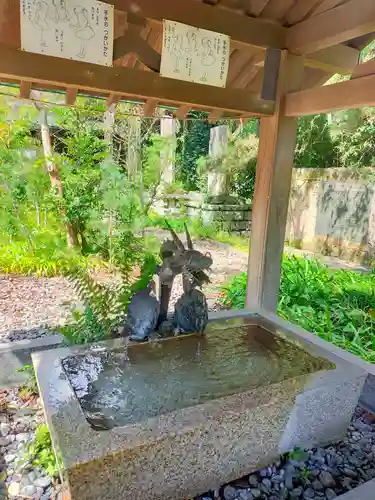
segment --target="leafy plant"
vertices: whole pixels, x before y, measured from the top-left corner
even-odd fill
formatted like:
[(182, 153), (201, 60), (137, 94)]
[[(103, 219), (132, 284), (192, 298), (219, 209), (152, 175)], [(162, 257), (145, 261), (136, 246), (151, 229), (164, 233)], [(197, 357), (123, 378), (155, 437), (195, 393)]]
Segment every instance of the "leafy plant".
[[(361, 273), (344, 270), (332, 270), (317, 260), (300, 258), (293, 256), (283, 258), (278, 307), (278, 314), (285, 319), (299, 325), (307, 330), (312, 332), (346, 350), (370, 362), (375, 364), (375, 318), (373, 314), (375, 303), (375, 272)], [(243, 308), (245, 303), (246, 285), (247, 276), (245, 272), (234, 278), (229, 285), (224, 288), (224, 305), (228, 307)]]
[(226, 194), (232, 193), (237, 194), (242, 198), (248, 200), (252, 198), (255, 181), (255, 174), (258, 146), (258, 139), (253, 135), (243, 138), (233, 135), (230, 139), (226, 152), (220, 156), (215, 158), (208, 156), (200, 158), (197, 163), (197, 167), (201, 178), (201, 184), (206, 185), (206, 177), (209, 171), (220, 172), (225, 174), (226, 178)]
[(31, 461), (33, 466), (43, 468), (50, 476), (54, 477), (58, 475), (58, 463), (53, 448), (50, 433), (46, 424), (40, 424), (36, 430), (34, 441), (29, 446), (27, 451), (26, 458)]
[(19, 388), (19, 393), (21, 397), (28, 398), (34, 396), (38, 396), (39, 394), (38, 386), (36, 376), (33, 365), (26, 365), (16, 371), (18, 372), (27, 374), (28, 377), (26, 381), (21, 384)]
[(291, 451), (287, 453), (288, 457), (292, 460), (299, 461), (304, 461), (308, 459), (308, 452), (303, 449), (299, 447), (296, 447)]
[(69, 279), (73, 283), (75, 290), (83, 305), (83, 311), (73, 311), (73, 322), (61, 328), (61, 332), (71, 344), (81, 344), (101, 341), (110, 336), (114, 328), (120, 324), (126, 312), (131, 297), (138, 291), (146, 288), (156, 269), (156, 258), (150, 254), (145, 254), (139, 278), (132, 282), (129, 270), (123, 269), (118, 279), (109, 285), (100, 283), (84, 271), (78, 270), (70, 275)]

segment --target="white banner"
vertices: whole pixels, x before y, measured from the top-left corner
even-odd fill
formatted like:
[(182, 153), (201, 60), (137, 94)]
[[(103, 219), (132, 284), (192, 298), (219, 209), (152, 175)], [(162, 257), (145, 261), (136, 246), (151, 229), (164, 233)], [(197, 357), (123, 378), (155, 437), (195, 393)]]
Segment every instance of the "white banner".
[(225, 35), (175, 22), (174, 21), (164, 20), (163, 27), (163, 42), (160, 73), (161, 76), (176, 79), (220, 87), (225, 87), (227, 78), (229, 62), (230, 48), (230, 37)]
[(114, 6), (94, 0), (21, 0), (21, 48), (25, 51), (109, 66), (113, 64), (113, 40)]

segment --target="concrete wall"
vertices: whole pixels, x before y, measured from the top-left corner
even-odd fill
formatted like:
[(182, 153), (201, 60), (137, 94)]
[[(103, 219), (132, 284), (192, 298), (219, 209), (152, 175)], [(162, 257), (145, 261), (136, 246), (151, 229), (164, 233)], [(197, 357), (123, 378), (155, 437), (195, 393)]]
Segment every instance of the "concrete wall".
[(286, 240), (300, 248), (359, 261), (367, 261), (375, 258), (375, 169), (352, 170), (348, 169), (294, 169), (289, 206)]

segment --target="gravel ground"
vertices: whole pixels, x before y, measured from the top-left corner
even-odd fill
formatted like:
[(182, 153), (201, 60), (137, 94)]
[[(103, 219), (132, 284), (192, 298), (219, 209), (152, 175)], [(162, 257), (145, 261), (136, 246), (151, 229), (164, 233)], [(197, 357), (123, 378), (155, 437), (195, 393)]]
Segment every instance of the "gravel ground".
[(0, 276), (0, 342), (6, 342), (18, 340), (25, 338), (29, 339), (43, 336), (48, 333), (47, 327), (53, 328), (66, 322), (70, 316), (72, 307), (77, 299), (71, 284), (64, 278), (41, 278), (10, 276)]
[(35, 436), (35, 431), (39, 424), (44, 423), (43, 411), (37, 398), (21, 398), (18, 389), (0, 389), (0, 500), (10, 499), (63, 500), (63, 493), (58, 480), (54, 479), (41, 469), (32, 465), (27, 456), (28, 449)]
[(270, 466), (222, 487), (219, 491), (207, 493), (201, 496), (196, 497), (196, 500), (208, 500), (212, 499), (231, 500), (332, 500), (338, 496), (374, 478), (375, 474), (375, 416), (364, 412), (361, 408), (357, 409), (344, 441), (322, 448), (316, 448), (301, 452), (294, 452), (280, 458), (280, 460)]
[[(50, 333), (49, 329), (52, 329), (67, 322), (71, 316), (71, 311), (79, 301), (71, 284), (66, 278), (42, 278), (11, 276), (0, 276), (0, 343), (40, 337)], [(211, 253), (214, 263), (210, 277), (212, 282), (204, 288), (210, 309), (214, 308), (219, 294), (219, 287), (233, 276), (246, 269), (247, 263), (247, 254), (222, 244), (209, 241), (200, 241), (195, 245), (198, 250)], [(172, 308), (182, 292), (182, 279), (178, 277), (173, 288), (170, 306)], [(162, 239), (167, 233), (161, 231), (160, 238)]]

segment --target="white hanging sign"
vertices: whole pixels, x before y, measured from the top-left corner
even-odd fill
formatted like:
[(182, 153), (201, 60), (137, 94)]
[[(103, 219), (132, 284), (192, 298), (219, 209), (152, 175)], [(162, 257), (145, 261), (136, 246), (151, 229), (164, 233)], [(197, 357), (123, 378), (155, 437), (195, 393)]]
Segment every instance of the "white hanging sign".
[(230, 37), (222, 34), (194, 27), (168, 20), (164, 20), (163, 25), (163, 42), (160, 73), (161, 76), (176, 79), (220, 87), (225, 87), (227, 78), (229, 62), (230, 48)]
[(111, 66), (113, 62), (113, 40), (114, 6), (102, 2), (93, 0), (21, 0), (21, 48), (25, 51), (81, 61), (107, 66)]

